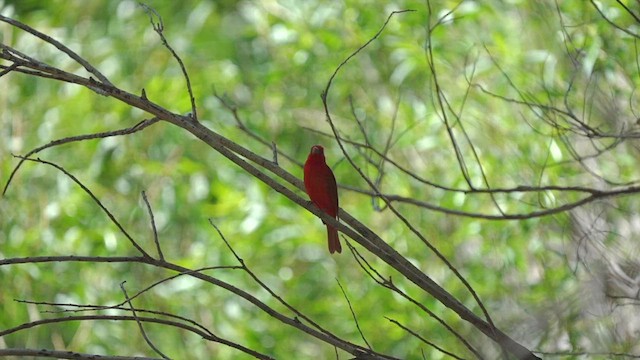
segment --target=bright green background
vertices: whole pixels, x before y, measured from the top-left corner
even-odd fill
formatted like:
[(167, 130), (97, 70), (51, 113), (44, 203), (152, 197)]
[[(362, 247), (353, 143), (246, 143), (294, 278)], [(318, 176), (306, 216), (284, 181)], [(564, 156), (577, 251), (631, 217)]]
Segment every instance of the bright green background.
[[(280, 166), (299, 177), (310, 145), (322, 143), (340, 184), (365, 189), (367, 184), (350, 168), (333, 140), (308, 129), (330, 132), (322, 111), (320, 96), (337, 65), (378, 31), (391, 10), (417, 9), (394, 17), (381, 36), (341, 70), (328, 99), (336, 124), (346, 138), (363, 143), (349, 105), (350, 95), (372, 145), (383, 149), (396, 116), (391, 158), (422, 177), (449, 187), (466, 188), (437, 106), (425, 49), (429, 13), (425, 2), (330, 1), (195, 1), (173, 2), (148, 2), (164, 18), (166, 38), (188, 66), (201, 120), (209, 127), (269, 159), (272, 151), (246, 135), (213, 95), (215, 90), (236, 106), (247, 127), (297, 160), (298, 165), (281, 158)], [(454, 337), (416, 308), (373, 283), (349, 254), (329, 257), (321, 221), (256, 180), (182, 130), (163, 122), (134, 135), (77, 143), (47, 150), (38, 156), (63, 166), (91, 189), (147, 251), (155, 253), (141, 192), (146, 191), (154, 211), (166, 258), (189, 268), (236, 264), (207, 219), (213, 220), (256, 274), (288, 302), (340, 337), (363, 344), (337, 280), (344, 286), (363, 332), (375, 350), (399, 357), (436, 359), (444, 355), (416, 340), (384, 318), (396, 319), (431, 341), (461, 356), (471, 357)], [(495, 188), (521, 185), (610, 186), (572, 160), (568, 142), (586, 155), (591, 145), (565, 129), (552, 126), (530, 108), (487, 95), (464, 80), (474, 72), (473, 82), (492, 92), (520, 100), (518, 96), (563, 108), (566, 102), (583, 121), (608, 133), (635, 129), (638, 78), (636, 42), (602, 20), (589, 2), (578, 0), (556, 4), (550, 1), (464, 2), (454, 12), (455, 19), (438, 27), (431, 38), (440, 84), (478, 152), (488, 181)], [(532, 349), (546, 351), (637, 352), (637, 337), (620, 327), (628, 319), (602, 297), (606, 261), (633, 260), (639, 252), (635, 244), (637, 205), (633, 196), (582, 208), (580, 212), (519, 221), (491, 221), (454, 216), (401, 204), (397, 208), (468, 278), (501, 329)], [(143, 10), (131, 1), (78, 1), (5, 1), (0, 10), (69, 45), (106, 74), (116, 86), (137, 94), (144, 88), (149, 99), (179, 114), (191, 110), (181, 71), (152, 29)], [(135, 251), (89, 197), (59, 171), (40, 164), (25, 164), (0, 203), (0, 258), (71, 254), (95, 256), (136, 255)], [(145, 118), (145, 114), (85, 89), (13, 73), (0, 79), (0, 180), (4, 183), (17, 162), (10, 154), (21, 154), (57, 138), (129, 127)], [(16, 303), (14, 299), (104, 305), (123, 301), (119, 285), (123, 280), (131, 294), (171, 274), (146, 265), (51, 263), (0, 266), (0, 330), (53, 315), (41, 312), (52, 308)], [(284, 325), (224, 290), (184, 277), (155, 288), (135, 301), (136, 306), (170, 312), (196, 320), (220, 336), (278, 358), (335, 358), (334, 349)], [(153, 356), (134, 323), (87, 322), (36, 328), (0, 338), (0, 346), (61, 349), (100, 354)], [(369, 197), (342, 188), (341, 207), (365, 223), (478, 314), (478, 306), (446, 267), (388, 211), (376, 212)], [(456, 210), (498, 215), (489, 196), (439, 190), (418, 182), (388, 165), (381, 190)], [(243, 354), (184, 332), (149, 325), (146, 330), (156, 345), (171, 358), (243, 358)], [(633, 140), (589, 161), (590, 170), (622, 184), (637, 180), (637, 150)], [(439, 315), (490, 356), (496, 355), (488, 340), (371, 256), (367, 257), (379, 271)], [(86, 73), (52, 48), (1, 23), (0, 39), (32, 56), (78, 74)], [(508, 213), (530, 212), (576, 200), (576, 194), (551, 193), (500, 195), (495, 198)], [(225, 270), (208, 272), (250, 292), (277, 309), (287, 312), (239, 271)], [(479, 168), (458, 124), (455, 131), (475, 186), (484, 186)], [(369, 177), (378, 173), (353, 147), (347, 149)], [(632, 26), (633, 20), (618, 8), (606, 10), (622, 26)], [(443, 15), (459, 2), (433, 1), (433, 14)], [(563, 42), (558, 11), (574, 42)], [(577, 226), (593, 222), (587, 236), (578, 236)], [(549, 112), (544, 114), (566, 127), (565, 120)], [(566, 52), (580, 59), (575, 68)], [(595, 139), (598, 147), (612, 143)]]

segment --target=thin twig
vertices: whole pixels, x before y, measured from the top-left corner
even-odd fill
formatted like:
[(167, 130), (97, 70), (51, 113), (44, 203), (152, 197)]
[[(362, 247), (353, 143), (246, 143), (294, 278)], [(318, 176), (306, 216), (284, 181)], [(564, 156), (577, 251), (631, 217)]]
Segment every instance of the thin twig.
[(110, 211), (106, 208), (98, 198), (94, 195), (92, 191), (87, 188), (83, 183), (61, 166), (56, 164), (55, 163), (40, 159), (36, 159), (13, 155), (15, 157), (33, 162), (45, 164), (53, 167), (57, 169), (62, 172), (79, 186), (80, 186), (85, 193), (87, 193), (100, 208), (109, 218), (136, 249), (145, 257), (150, 257), (150, 255), (141, 247), (137, 243), (129, 234)]
[[(245, 133), (255, 140), (267, 147), (270, 147), (273, 152), (273, 147), (272, 143), (264, 139), (258, 134), (247, 127), (244, 122), (238, 111), (238, 108), (230, 101), (218, 93), (214, 92), (213, 96), (215, 97), (226, 110), (230, 112), (238, 128)], [(279, 149), (277, 149), (279, 156), (284, 158), (302, 168), (303, 164), (299, 160), (292, 156), (284, 152)]]
[(159, 242), (157, 230), (154, 216), (153, 211), (149, 202), (145, 191), (141, 192), (143, 200), (146, 206), (150, 219), (151, 226), (153, 232), (154, 242), (156, 246), (158, 254), (160, 260), (164, 260), (164, 256)]
[(425, 338), (409, 328), (398, 321), (388, 317), (384, 317), (389, 321), (409, 333), (413, 336), (419, 339), (426, 344), (449, 356), (460, 360), (464, 360), (464, 358), (460, 357), (453, 353), (446, 350)]
[(279, 165), (278, 162), (278, 150), (277, 145), (275, 141), (272, 141), (272, 156), (274, 164)]
[[(181, 58), (170, 45), (164, 35), (164, 24), (162, 18), (155, 9), (148, 5), (140, 2), (139, 4), (147, 14), (153, 29), (157, 33), (161, 40), (163, 45), (167, 48), (178, 63), (185, 79), (189, 97), (191, 104), (191, 117), (194, 121), (198, 121), (197, 109), (194, 95), (191, 84), (190, 78), (183, 62)], [(153, 21), (155, 17), (159, 20), (157, 22)]]
[(375, 282), (379, 285), (392, 291), (411, 302), (416, 307), (427, 314), (434, 319), (453, 335), (472, 353), (479, 359), (483, 358), (479, 351), (472, 346), (463, 336), (440, 317), (419, 301), (413, 298), (396, 286), (390, 277), (386, 278), (376, 269), (348, 242), (345, 242), (352, 252), (356, 261), (362, 270)]
[(346, 291), (342, 285), (339, 280), (336, 280), (341, 291), (347, 303), (353, 318), (354, 322), (359, 333), (364, 342), (370, 350), (374, 350), (370, 344), (367, 340), (361, 328), (354, 310), (352, 305), (346, 292)]
[(267, 355), (258, 352), (231, 341), (207, 333), (199, 329), (181, 322), (153, 317), (137, 317), (137, 319), (132, 316), (110, 315), (82, 315), (80, 316), (70, 316), (48, 319), (43, 319), (32, 321), (4, 330), (0, 330), (0, 337), (20, 332), (29, 329), (51, 324), (85, 321), (139, 321), (145, 323), (153, 323), (173, 327), (191, 332), (201, 337), (206, 340), (220, 343), (227, 346), (234, 348), (259, 359), (268, 360), (273, 360), (273, 358)]
[(635, 38), (636, 38), (640, 39), (640, 35), (631, 31), (628, 29), (619, 25), (607, 17), (602, 11), (599, 4), (594, 1), (596, 0), (590, 0), (591, 3), (598, 13), (604, 20), (615, 28)]
[(86, 60), (63, 44), (51, 37), (23, 23), (13, 19), (0, 15), (0, 20), (25, 31), (54, 46), (74, 60), (86, 69), (90, 73), (96, 76), (100, 81), (106, 85), (112, 86), (112, 83), (98, 70)]
[(60, 350), (54, 350), (41, 348), (37, 349), (19, 348), (5, 348), (0, 350), (0, 358), (11, 356), (17, 356), (21, 358), (41, 358), (43, 357), (59, 359), (82, 360), (159, 360), (159, 358), (142, 357), (134, 356), (133, 357), (127, 356), (122, 356), (100, 355), (75, 352), (76, 351)]
[(131, 312), (146, 343), (159, 355), (164, 359), (170, 359), (166, 355), (157, 348), (149, 338), (146, 333), (142, 324), (136, 313), (135, 309), (128, 296), (124, 285), (126, 281), (120, 282), (120, 287), (125, 297), (125, 301), (129, 304)]
[(7, 67), (4, 66), (0, 67), (1, 68), (4, 70), (0, 71), (0, 77), (1, 77), (7, 74), (16, 69), (19, 65), (18, 63), (14, 62), (13, 64)]
[(160, 120), (156, 117), (144, 120), (131, 127), (117, 130), (98, 133), (73, 136), (55, 140), (34, 149), (23, 155), (24, 159), (21, 159), (11, 173), (4, 187), (2, 195), (5, 195), (12, 180), (19, 169), (26, 159), (39, 152), (48, 148), (80, 141), (119, 136), (131, 134), (142, 130), (154, 124)]

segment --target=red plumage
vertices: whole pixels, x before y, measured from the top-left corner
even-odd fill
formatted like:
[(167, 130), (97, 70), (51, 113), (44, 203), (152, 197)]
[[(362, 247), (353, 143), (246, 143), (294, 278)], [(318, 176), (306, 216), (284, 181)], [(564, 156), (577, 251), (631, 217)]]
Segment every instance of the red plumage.
[[(325, 161), (323, 146), (316, 145), (311, 148), (310, 153), (304, 165), (304, 182), (307, 193), (314, 204), (319, 208), (332, 217), (337, 218), (338, 212), (338, 198), (336, 181), (333, 172), (327, 165)], [(330, 253), (336, 252), (341, 253), (342, 250), (337, 231), (334, 227), (327, 225), (328, 239), (328, 245)]]

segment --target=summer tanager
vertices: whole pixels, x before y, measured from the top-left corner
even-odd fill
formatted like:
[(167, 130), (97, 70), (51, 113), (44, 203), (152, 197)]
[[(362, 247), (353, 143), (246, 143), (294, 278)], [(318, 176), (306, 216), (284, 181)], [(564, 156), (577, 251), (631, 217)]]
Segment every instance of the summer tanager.
[[(333, 172), (327, 165), (325, 161), (323, 146), (316, 145), (311, 148), (310, 153), (304, 165), (304, 182), (307, 193), (314, 204), (323, 211), (332, 217), (337, 218), (338, 210), (338, 198), (336, 181)], [(333, 227), (327, 224), (328, 240), (328, 245), (330, 253), (336, 252), (341, 253), (342, 248), (339, 239), (337, 230)]]

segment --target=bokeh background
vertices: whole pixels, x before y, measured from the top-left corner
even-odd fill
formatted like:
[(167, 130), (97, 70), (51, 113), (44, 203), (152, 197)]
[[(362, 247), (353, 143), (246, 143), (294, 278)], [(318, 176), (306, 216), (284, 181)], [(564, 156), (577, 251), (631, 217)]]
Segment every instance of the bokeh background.
[[(587, 1), (270, 1), (148, 1), (165, 23), (164, 35), (187, 65), (202, 122), (211, 129), (270, 159), (271, 149), (247, 135), (248, 131), (271, 143), (297, 161), (280, 158), (280, 166), (299, 177), (311, 144), (322, 144), (340, 185), (340, 206), (367, 225), (470, 308), (480, 313), (473, 299), (452, 273), (379, 202), (355, 190), (368, 187), (344, 159), (324, 117), (320, 95), (337, 66), (379, 30), (392, 10), (416, 9), (393, 17), (382, 35), (341, 70), (328, 99), (339, 132), (350, 141), (382, 149), (390, 142), (389, 157), (422, 178), (452, 189), (468, 188), (451, 146), (429, 64), (429, 46), (450, 121), (468, 164), (469, 177), (475, 187), (580, 186), (604, 189), (637, 183), (638, 175), (636, 140), (632, 138), (637, 125), (638, 39), (601, 18), (603, 13), (623, 28), (637, 32), (638, 23), (615, 1), (595, 3)], [(397, 320), (438, 345), (465, 358), (471, 357), (452, 335), (405, 300), (373, 283), (348, 253), (331, 257), (326, 250), (325, 228), (317, 218), (250, 176), (183, 130), (162, 122), (133, 135), (81, 142), (48, 149), (37, 156), (61, 165), (86, 185), (144, 247), (153, 253), (153, 238), (141, 191), (148, 193), (166, 258), (188, 268), (237, 264), (208, 219), (212, 219), (254, 272), (284, 299), (339, 336), (363, 344), (338, 281), (344, 287), (365, 336), (375, 350), (401, 358), (443, 358), (445, 354), (415, 339), (386, 318)], [(637, 196), (609, 198), (548, 216), (503, 221), (454, 215), (401, 203), (397, 208), (460, 270), (483, 300), (499, 327), (531, 349), (578, 358), (580, 353), (639, 353), (636, 291), (638, 214)], [(0, 11), (62, 41), (97, 67), (117, 86), (136, 94), (144, 89), (149, 99), (179, 114), (191, 111), (182, 71), (153, 30), (145, 10), (133, 1), (3, 1)], [(20, 169), (0, 204), (0, 258), (58, 255), (117, 256), (137, 253), (90, 198), (65, 175), (46, 165), (27, 163)], [(142, 112), (74, 85), (12, 73), (0, 78), (0, 182), (4, 185), (18, 160), (12, 157), (59, 138), (129, 127), (146, 118)], [(121, 281), (132, 293), (173, 274), (140, 264), (53, 263), (0, 266), (0, 330), (53, 315), (63, 307), (26, 304), (15, 300), (104, 305), (122, 302)], [(155, 287), (134, 301), (137, 306), (173, 313), (196, 320), (219, 335), (277, 358), (336, 358), (334, 348), (281, 323), (231, 293), (185, 276)], [(586, 194), (567, 191), (498, 194), (493, 200), (485, 195), (429, 187), (388, 164), (379, 185), (381, 190), (456, 211), (500, 217), (496, 202), (508, 214), (528, 214), (575, 201)], [(52, 348), (99, 354), (152, 356), (135, 323), (86, 321), (38, 327), (0, 338), (0, 347)], [(147, 333), (173, 359), (239, 359), (247, 355), (182, 331), (148, 324)], [(380, 271), (446, 321), (487, 354), (497, 355), (494, 344), (373, 257), (367, 257)], [(1, 23), (0, 41), (43, 61), (86, 76), (82, 68), (32, 36)], [(241, 287), (281, 311), (287, 311), (240, 271), (222, 270), (208, 273)], [(380, 175), (373, 153), (347, 146), (356, 163), (373, 179)], [(576, 125), (553, 106), (612, 136), (589, 138), (573, 131)], [(214, 94), (236, 107), (245, 131)], [(513, 99), (549, 105), (545, 108), (518, 103)], [(621, 2), (639, 14), (636, 1)], [(630, 138), (613, 146), (622, 133)]]

